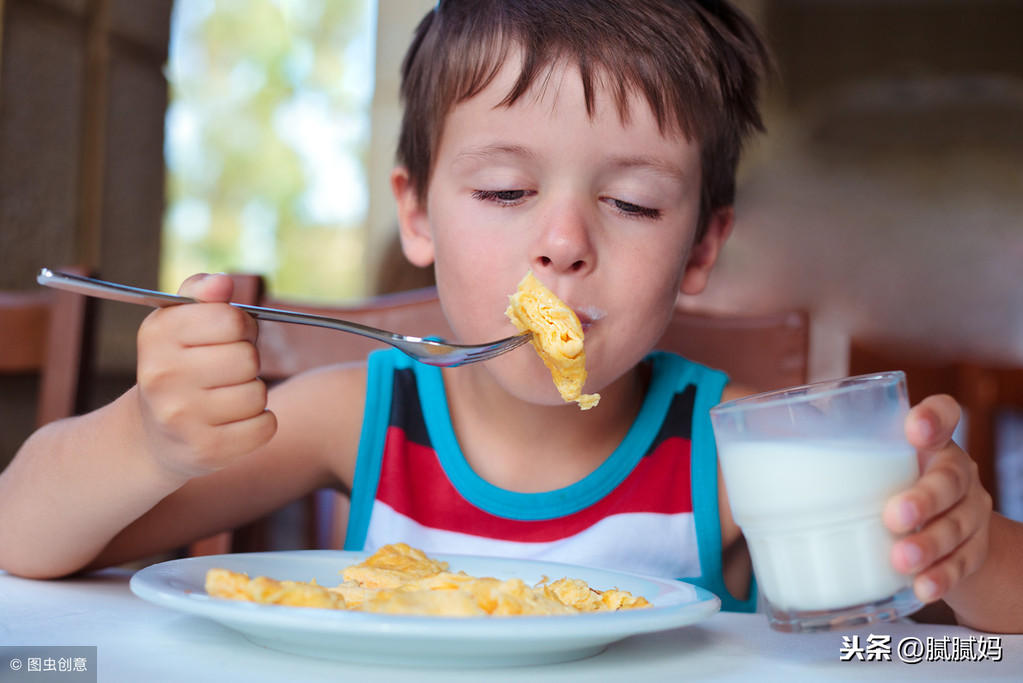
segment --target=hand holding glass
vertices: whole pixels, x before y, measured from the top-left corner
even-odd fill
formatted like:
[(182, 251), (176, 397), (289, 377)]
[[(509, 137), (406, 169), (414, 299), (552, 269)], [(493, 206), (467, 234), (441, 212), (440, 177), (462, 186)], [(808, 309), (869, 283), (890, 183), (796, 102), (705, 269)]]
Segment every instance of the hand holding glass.
[(908, 403), (904, 373), (892, 372), (829, 381), (737, 399), (712, 408), (711, 415), (723, 475), (733, 515), (747, 541), (772, 628), (792, 632), (831, 630), (896, 619), (920, 609), (911, 587), (912, 577), (895, 572), (889, 557), (896, 537), (883, 526), (882, 509), (892, 495), (912, 485), (919, 475), (916, 452), (903, 435)]

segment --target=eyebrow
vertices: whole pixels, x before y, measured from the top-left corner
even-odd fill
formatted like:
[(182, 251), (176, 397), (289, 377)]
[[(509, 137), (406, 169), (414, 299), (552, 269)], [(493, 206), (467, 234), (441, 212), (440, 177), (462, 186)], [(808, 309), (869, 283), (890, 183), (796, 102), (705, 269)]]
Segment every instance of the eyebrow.
[(684, 181), (688, 179), (687, 175), (679, 166), (659, 157), (648, 155), (625, 155), (612, 157), (609, 168), (626, 170), (633, 169), (645, 169), (650, 170), (660, 175), (666, 176), (679, 181)]
[(537, 155), (529, 148), (525, 146), (512, 144), (492, 144), (460, 151), (455, 157), (454, 163), (458, 164), (466, 162), (479, 161), (508, 156), (528, 160), (534, 160)]
[[(659, 174), (678, 180), (687, 180), (687, 175), (678, 166), (664, 159), (650, 155), (622, 155), (612, 157), (608, 166), (613, 169), (647, 169)], [(465, 162), (478, 161), (507, 156), (530, 160), (537, 159), (537, 154), (527, 146), (512, 144), (493, 144), (465, 150), (458, 153), (453, 161), (457, 164)]]

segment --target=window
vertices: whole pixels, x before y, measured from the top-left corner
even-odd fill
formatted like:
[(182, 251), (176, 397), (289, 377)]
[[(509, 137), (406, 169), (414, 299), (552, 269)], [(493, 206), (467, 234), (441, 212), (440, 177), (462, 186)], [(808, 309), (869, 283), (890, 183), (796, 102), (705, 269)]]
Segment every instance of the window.
[(376, 5), (372, 0), (175, 0), (167, 74), (171, 92), (166, 127), (167, 195), (161, 269), (161, 287), (174, 292), (184, 278), (196, 272), (254, 271), (266, 275), (276, 295), (315, 299), (341, 299), (360, 294), (365, 278), (367, 187), (365, 161), (369, 143)]

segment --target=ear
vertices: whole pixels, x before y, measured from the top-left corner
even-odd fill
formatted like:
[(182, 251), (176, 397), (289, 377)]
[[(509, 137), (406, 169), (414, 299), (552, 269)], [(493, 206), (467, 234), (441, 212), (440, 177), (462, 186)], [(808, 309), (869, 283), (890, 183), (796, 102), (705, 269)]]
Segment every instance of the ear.
[(391, 185), (397, 208), (400, 238), (403, 252), (410, 263), (419, 267), (425, 267), (431, 265), (434, 259), (434, 250), (426, 205), (420, 201), (418, 193), (411, 182), (408, 170), (401, 165), (391, 172)]
[(695, 295), (701, 293), (706, 287), (711, 272), (716, 262), (721, 249), (731, 233), (734, 223), (734, 208), (730, 206), (715, 208), (711, 213), (703, 237), (691, 247), (683, 275), (680, 290), (685, 295)]

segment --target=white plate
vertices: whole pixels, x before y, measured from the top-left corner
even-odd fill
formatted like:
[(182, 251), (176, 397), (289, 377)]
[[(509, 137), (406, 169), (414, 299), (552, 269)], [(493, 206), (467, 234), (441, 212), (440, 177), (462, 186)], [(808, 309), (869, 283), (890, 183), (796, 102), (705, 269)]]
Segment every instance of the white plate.
[(374, 614), (311, 608), (264, 605), (213, 598), (204, 591), (206, 570), (217, 567), (284, 580), (316, 581), (325, 587), (339, 584), (339, 571), (364, 560), (370, 553), (323, 550), (215, 555), (170, 561), (144, 568), (131, 577), (132, 592), (153, 603), (215, 620), (242, 633), (248, 640), (272, 649), (316, 657), (367, 662), (443, 666), (501, 666), (565, 661), (597, 654), (609, 644), (632, 635), (678, 628), (705, 619), (720, 610), (720, 600), (709, 591), (683, 582), (556, 563), (438, 554), (437, 558), (449, 562), (451, 570), (504, 579), (519, 578), (529, 585), (566, 576), (584, 580), (597, 589), (619, 588), (646, 597), (654, 606), (646, 609), (559, 616), (485, 617), (432, 617)]

